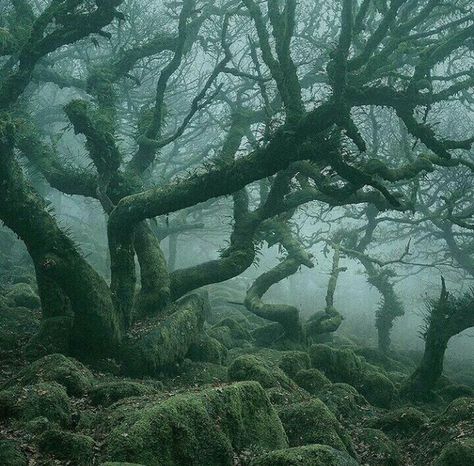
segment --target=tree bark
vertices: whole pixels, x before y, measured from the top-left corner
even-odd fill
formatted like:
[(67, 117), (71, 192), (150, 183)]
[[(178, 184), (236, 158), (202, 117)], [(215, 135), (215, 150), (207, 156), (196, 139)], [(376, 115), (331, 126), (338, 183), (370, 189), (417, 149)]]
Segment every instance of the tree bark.
[(38, 281), (41, 302), (46, 316), (64, 315), (71, 309), (74, 315), (71, 339), (71, 348), (74, 353), (84, 359), (113, 354), (120, 343), (122, 323), (114, 311), (110, 290), (105, 282), (84, 259), (79, 253), (73, 243), (59, 228), (45, 201), (36, 193), (26, 181), (20, 168), (14, 159), (11, 141), (3, 139), (0, 143), (0, 216), (7, 226), (11, 229), (23, 240), (34, 263)]

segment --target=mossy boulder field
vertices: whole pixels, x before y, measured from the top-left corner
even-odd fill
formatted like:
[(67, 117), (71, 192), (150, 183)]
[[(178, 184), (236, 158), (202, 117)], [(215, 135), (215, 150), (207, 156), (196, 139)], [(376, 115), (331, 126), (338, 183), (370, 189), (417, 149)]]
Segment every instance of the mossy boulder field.
[[(5, 438), (0, 442), (0, 457), (4, 465), (26, 465), (33, 460), (38, 464), (177, 466), (273, 466), (277, 465), (328, 466), (376, 465), (381, 466), (426, 465), (468, 465), (473, 461), (474, 419), (471, 397), (462, 396), (471, 392), (445, 379), (439, 393), (447, 393), (445, 402), (438, 407), (432, 403), (414, 406), (401, 398), (388, 370), (386, 357), (347, 339), (322, 344), (300, 345), (299, 349), (267, 348), (254, 344), (250, 332), (226, 319), (225, 324), (206, 324), (214, 315), (211, 309), (203, 324), (206, 328), (234, 328), (234, 344), (223, 345), (207, 333), (198, 334), (172, 368), (164, 363), (160, 372), (150, 377), (148, 367), (143, 367), (143, 377), (137, 377), (135, 367), (132, 371), (133, 379), (127, 373), (128, 366), (109, 360), (86, 365), (71, 357), (58, 353), (46, 355), (32, 361), (18, 359), (0, 388), (0, 411)], [(396, 369), (410, 371), (402, 362), (397, 362)], [(381, 380), (380, 384), (373, 385), (371, 380)], [(370, 354), (370, 363), (363, 355)]]
[(0, 466), (474, 466), (474, 0), (0, 0)]

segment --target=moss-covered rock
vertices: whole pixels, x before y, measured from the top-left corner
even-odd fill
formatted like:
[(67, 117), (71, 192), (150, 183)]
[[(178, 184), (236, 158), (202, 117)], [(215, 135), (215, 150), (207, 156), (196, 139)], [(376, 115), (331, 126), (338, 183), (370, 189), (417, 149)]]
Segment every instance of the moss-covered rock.
[(326, 445), (311, 445), (274, 451), (261, 456), (252, 462), (250, 466), (358, 466), (358, 462), (346, 453)]
[(16, 307), (18, 308), (5, 308), (0, 311), (0, 350), (12, 350), (20, 346), (25, 344), (25, 342), (38, 332), (40, 324), (38, 316), (29, 309)]
[(9, 440), (0, 440), (0, 464), (7, 466), (27, 466), (28, 464), (27, 457), (22, 451), (19, 445), (15, 441)]
[(265, 389), (266, 393), (270, 400), (273, 405), (278, 406), (286, 406), (290, 404), (298, 403), (310, 400), (311, 396), (304, 390), (297, 387), (296, 388), (283, 387), (279, 385), (278, 386), (272, 387)]
[(302, 370), (298, 371), (294, 377), (294, 381), (302, 388), (312, 395), (317, 395), (322, 388), (327, 385), (331, 384), (331, 382), (322, 372), (317, 369), (310, 369)]
[(336, 382), (347, 383), (355, 387), (374, 406), (386, 408), (390, 407), (396, 393), (395, 387), (391, 380), (375, 367), (369, 364), (350, 349), (335, 349), (325, 345), (320, 344), (316, 345), (312, 345), (309, 352), (312, 366), (322, 371), (331, 381)]
[(106, 463), (101, 463), (101, 465), (99, 466), (144, 466), (142, 465), (137, 463), (121, 462), (104, 462)]
[(252, 355), (242, 355), (234, 360), (228, 368), (228, 372), (229, 380), (234, 381), (254, 380), (260, 383), (263, 387), (267, 388), (276, 385), (277, 381), (276, 377), (271, 372), (260, 359)]
[(233, 319), (229, 318), (224, 318), (208, 330), (208, 335), (219, 341), (222, 345), (228, 349), (236, 347), (241, 347), (248, 346), (252, 339), (250, 332), (243, 327), (240, 323)]
[(358, 390), (372, 405), (383, 408), (390, 408), (396, 393), (395, 387), (391, 380), (381, 373), (369, 371), (364, 373), (356, 387)]
[(25, 283), (18, 283), (13, 285), (10, 291), (6, 295), (7, 300), (11, 306), (16, 307), (24, 307), (30, 309), (37, 309), (41, 306), (40, 300), (37, 294), (29, 284)]
[[(462, 441), (474, 438), (474, 398), (458, 398), (451, 403), (440, 415), (432, 419), (411, 438), (410, 442), (417, 446), (414, 457), (416, 464), (430, 464), (435, 459), (440, 457), (443, 449), (453, 442)], [(448, 453), (445, 453), (448, 459)]]
[(4, 386), (9, 387), (15, 385), (25, 386), (39, 382), (56, 382), (66, 388), (68, 394), (80, 396), (87, 392), (92, 387), (93, 379), (93, 374), (83, 364), (76, 360), (65, 356), (61, 354), (51, 354), (35, 361), (21, 371)]
[(375, 466), (402, 466), (402, 457), (397, 445), (380, 430), (368, 428), (364, 428), (362, 429), (358, 429), (354, 432), (352, 434), (357, 453), (362, 464), (367, 464)]
[(101, 465), (99, 466), (144, 466), (142, 465), (137, 463), (121, 462), (104, 462), (106, 463), (101, 463)]
[(59, 430), (52, 429), (45, 432), (38, 437), (37, 442), (39, 447), (42, 452), (53, 456), (58, 459), (64, 460), (78, 466), (88, 466), (92, 465), (94, 453), (94, 440), (90, 437), (80, 434)]
[(319, 369), (333, 382), (347, 383), (356, 386), (360, 379), (361, 375), (365, 369), (363, 361), (350, 349), (335, 349), (323, 344), (312, 345), (309, 351), (312, 367)]
[(128, 413), (126, 404), (120, 407), (122, 422), (113, 429), (106, 440), (106, 459), (117, 461), (137, 461), (148, 466), (168, 466), (197, 465), (218, 466), (232, 465), (234, 452), (252, 448), (270, 450), (287, 446), (287, 440), (281, 422), (260, 385), (254, 382), (245, 382), (204, 390), (199, 392), (173, 396), (166, 400), (146, 404), (144, 409), (137, 408), (132, 404)]
[(228, 368), (228, 372), (229, 380), (234, 381), (254, 380), (260, 383), (265, 388), (273, 387), (279, 385), (287, 387), (291, 387), (295, 385), (278, 367), (274, 367), (265, 361), (260, 357), (252, 355), (242, 355), (235, 359)]
[(119, 400), (135, 396), (151, 395), (152, 394), (157, 393), (157, 390), (150, 386), (135, 382), (124, 380), (122, 381), (103, 383), (97, 385), (92, 388), (89, 393), (90, 398), (93, 404), (97, 405), (108, 406)]
[(285, 334), (285, 329), (280, 323), (274, 322), (269, 324), (260, 326), (253, 330), (251, 334), (257, 346), (268, 347), (272, 346), (276, 342), (284, 338)]
[(227, 367), (217, 364), (205, 362), (195, 362), (188, 360), (184, 360), (177, 370), (177, 375), (166, 382), (166, 386), (171, 388), (180, 387), (192, 387), (209, 384), (215, 384), (227, 382), (228, 378), (227, 371)]
[(63, 387), (55, 382), (49, 382), (25, 386), (15, 386), (0, 392), (0, 417), (13, 417), (25, 422), (41, 416), (47, 417), (50, 421), (54, 421), (64, 425), (68, 423), (71, 415), (71, 407), (69, 399)]
[[(354, 350), (355, 354), (361, 356), (368, 362), (386, 371), (395, 372), (399, 372), (409, 374), (413, 368), (413, 364), (407, 363), (407, 361), (402, 362), (393, 358), (379, 350), (375, 348), (365, 347), (361, 348), (355, 348)], [(392, 356), (396, 356), (395, 354)]]
[(130, 330), (127, 340), (123, 343), (122, 358), (124, 373), (132, 376), (155, 375), (175, 368), (177, 362), (183, 360), (191, 345), (202, 332), (207, 303), (203, 297), (197, 294), (193, 294), (184, 297), (175, 303), (169, 311), (169, 315), (164, 319), (158, 317), (147, 322), (145, 326), (138, 325)]
[(22, 427), (29, 433), (37, 435), (42, 433), (50, 429), (58, 429), (61, 427), (55, 422), (50, 421), (47, 417), (43, 416), (39, 416), (25, 423)]
[(336, 383), (330, 385), (324, 386), (318, 394), (318, 396), (335, 415), (337, 419), (351, 420), (355, 420), (372, 415), (372, 410), (368, 402), (355, 388), (350, 385), (341, 383)]
[(243, 327), (240, 323), (233, 319), (229, 318), (224, 318), (213, 327), (227, 327), (231, 330), (231, 334), (232, 338), (239, 340), (244, 340), (251, 341), (252, 338), (248, 330)]
[(225, 362), (227, 354), (227, 350), (225, 346), (216, 339), (211, 337), (206, 334), (201, 334), (195, 342), (191, 344), (186, 357), (197, 362), (208, 362), (216, 364), (222, 364)]
[(331, 411), (327, 408), (323, 402), (317, 399), (314, 399), (309, 401), (286, 406), (279, 410), (279, 416), (282, 422), (291, 447), (301, 446), (311, 444), (321, 444), (328, 445), (336, 449), (346, 451), (352, 453), (353, 450), (350, 439), (345, 433), (342, 427)]
[(54, 317), (42, 319), (38, 333), (31, 339), (26, 348), (27, 355), (32, 359), (36, 358), (40, 355), (45, 355), (55, 353), (68, 354), (70, 350), (70, 341), (73, 324), (73, 316), (56, 316)]
[(311, 364), (308, 353), (301, 351), (289, 351), (284, 353), (279, 363), (279, 366), (289, 377), (294, 379), (295, 375), (301, 370), (309, 369)]
[(426, 423), (429, 422), (427, 416), (419, 410), (413, 407), (404, 407), (387, 412), (378, 418), (370, 420), (370, 426), (381, 430), (387, 433), (393, 434), (395, 436), (410, 436)]
[(434, 461), (434, 466), (459, 466), (474, 465), (474, 438), (469, 438), (452, 442), (445, 446), (441, 452), (440, 456)]
[(444, 387), (437, 392), (445, 401), (450, 402), (458, 398), (465, 397), (474, 397), (474, 389), (466, 385), (460, 384), (451, 384)]

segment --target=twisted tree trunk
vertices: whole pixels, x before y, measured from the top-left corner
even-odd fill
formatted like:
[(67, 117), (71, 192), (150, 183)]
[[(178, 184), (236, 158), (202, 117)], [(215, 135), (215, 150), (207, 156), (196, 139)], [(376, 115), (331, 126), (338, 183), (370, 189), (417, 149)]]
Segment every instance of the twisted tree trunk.
[(433, 390), (442, 373), (445, 352), (450, 338), (466, 329), (474, 326), (474, 300), (471, 292), (459, 298), (452, 298), (447, 291), (443, 277), (442, 279), (442, 288), (440, 297), (437, 302), (431, 305), (431, 311), (427, 318), (427, 327), (424, 334), (425, 342), (425, 349), (423, 357), (418, 367), (407, 380), (402, 388), (401, 393), (405, 397), (413, 399), (424, 400), (431, 398)]
[(4, 135), (0, 143), (0, 216), (7, 226), (11, 229), (24, 241), (35, 267), (43, 310), (46, 318), (64, 315), (73, 314), (71, 333), (71, 351), (82, 358), (91, 358), (113, 354), (120, 343), (123, 323), (115, 311), (110, 291), (106, 283), (78, 252), (74, 244), (58, 226), (46, 203), (32, 188), (25, 179), (13, 155), (13, 127), (11, 136)]

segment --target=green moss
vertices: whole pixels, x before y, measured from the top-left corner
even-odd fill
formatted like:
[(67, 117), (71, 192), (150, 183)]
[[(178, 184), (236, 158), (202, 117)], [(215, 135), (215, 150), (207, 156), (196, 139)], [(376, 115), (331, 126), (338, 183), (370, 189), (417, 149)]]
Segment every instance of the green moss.
[(248, 330), (245, 329), (240, 323), (233, 319), (229, 318), (225, 318), (213, 326), (208, 331), (208, 335), (217, 340), (228, 349), (236, 347), (242, 347), (248, 345), (252, 338)]
[(299, 371), (309, 369), (310, 367), (310, 361), (308, 353), (301, 351), (289, 351), (284, 354), (280, 361), (279, 366), (289, 377), (294, 379), (295, 376)]
[(149, 386), (135, 382), (123, 380), (123, 381), (112, 382), (99, 384), (93, 387), (89, 392), (89, 396), (93, 404), (97, 405), (108, 406), (119, 400), (135, 396), (151, 395), (157, 392), (155, 389)]
[[(420, 429), (410, 440), (411, 443), (418, 445), (415, 457), (416, 464), (430, 464), (442, 454), (442, 450), (454, 441), (460, 441), (474, 438), (474, 398), (458, 398), (451, 403), (440, 415), (430, 421), (424, 429)], [(448, 457), (448, 452), (445, 456)], [(464, 464), (470, 464), (469, 462)]]
[(125, 404), (120, 407), (122, 421), (112, 431), (106, 440), (106, 455), (108, 459), (118, 461), (138, 461), (148, 466), (215, 465), (232, 465), (234, 452), (252, 448), (265, 450), (285, 447), (287, 443), (286, 435), (279, 419), (260, 385), (254, 382), (245, 382), (204, 390), (199, 392), (173, 396), (166, 400), (146, 404), (144, 408), (135, 408), (131, 405), (129, 411), (124, 410)]
[(301, 370), (296, 373), (294, 380), (298, 385), (309, 393), (313, 395), (317, 395), (322, 388), (327, 385), (331, 384), (330, 380), (320, 371), (317, 369), (308, 369), (304, 370)]
[(31, 286), (25, 283), (18, 283), (13, 285), (12, 289), (7, 293), (6, 297), (11, 306), (17, 307), (15, 306), (24, 307), (30, 309), (38, 309), (41, 305), (40, 300), (38, 296)]
[(267, 388), (279, 385), (291, 386), (292, 382), (288, 378), (280, 369), (272, 367), (259, 357), (252, 355), (242, 355), (235, 359), (228, 368), (228, 372), (229, 380), (234, 381), (253, 380), (259, 382), (263, 387)]
[(428, 420), (427, 416), (417, 409), (412, 407), (404, 407), (386, 413), (377, 419), (371, 420), (370, 425), (373, 427), (380, 429), (386, 433), (390, 433), (395, 435), (408, 436), (415, 432), (424, 424), (429, 421)]
[(137, 463), (121, 462), (104, 462), (106, 463), (101, 463), (101, 465), (99, 466), (144, 466), (142, 465)]
[(26, 430), (30, 433), (35, 434), (40, 434), (50, 429), (56, 429), (60, 427), (56, 422), (51, 422), (48, 418), (44, 416), (40, 416), (33, 419), (27, 422), (24, 426), (25, 430)]
[(195, 362), (185, 359), (178, 369), (178, 374), (165, 384), (171, 388), (180, 387), (194, 387), (198, 385), (213, 384), (226, 382), (228, 380), (227, 367), (217, 364), (202, 362)]
[(370, 406), (366, 399), (353, 387), (351, 385), (340, 383), (336, 383), (330, 385), (324, 386), (319, 393), (318, 396), (335, 415), (339, 419), (356, 420), (371, 414)]
[(9, 440), (0, 440), (0, 464), (7, 466), (27, 466), (28, 462), (26, 456), (22, 451), (19, 446), (15, 441)]
[(133, 376), (154, 375), (160, 372), (174, 367), (178, 361), (182, 360), (188, 351), (190, 346), (202, 331), (206, 303), (204, 299), (196, 294), (186, 296), (186, 297), (175, 303), (170, 315), (164, 320), (156, 319), (156, 326), (152, 320), (148, 322), (147, 328), (153, 329), (130, 334), (127, 342), (123, 346), (122, 356), (124, 372)]
[(448, 385), (444, 387), (437, 392), (444, 400), (450, 402), (458, 398), (465, 397), (474, 397), (474, 389), (466, 385), (458, 384), (451, 384), (453, 385)]
[(67, 316), (58, 316), (54, 317), (48, 318), (42, 320), (38, 332), (27, 345), (25, 353), (33, 359), (38, 357), (38, 355), (56, 353), (68, 354), (70, 351), (70, 341), (73, 322), (73, 317)]
[(353, 435), (361, 463), (376, 466), (400, 466), (403, 464), (400, 452), (396, 444), (385, 435), (382, 431), (369, 428), (364, 428), (352, 433)]
[(463, 439), (456, 441), (450, 443), (444, 447), (438, 459), (434, 462), (434, 466), (465, 466), (474, 464), (474, 438), (469, 438), (467, 439)]
[(261, 326), (253, 330), (251, 334), (257, 346), (267, 347), (272, 346), (276, 342), (284, 338), (285, 334), (285, 329), (279, 322), (274, 322), (269, 324)]
[(413, 367), (413, 364), (409, 364), (403, 363), (390, 357), (386, 354), (379, 350), (374, 348), (365, 347), (363, 348), (354, 349), (354, 352), (358, 355), (363, 357), (366, 361), (379, 367), (387, 371), (399, 372), (407, 374), (410, 373)]
[(188, 358), (194, 361), (204, 362), (208, 362), (216, 364), (222, 364), (225, 362), (227, 354), (227, 350), (225, 346), (217, 340), (205, 334), (199, 336), (197, 340), (190, 345), (187, 355)]
[(280, 386), (272, 387), (265, 390), (268, 397), (273, 405), (278, 406), (285, 406), (291, 404), (307, 401), (312, 398), (308, 393), (301, 389), (292, 389), (285, 387)]
[(389, 408), (396, 394), (395, 387), (388, 377), (375, 367), (366, 362), (349, 349), (338, 350), (325, 345), (318, 344), (310, 347), (310, 355), (312, 366), (322, 371), (331, 381), (336, 382), (348, 383), (356, 388), (359, 392), (363, 394), (370, 403), (377, 407)]
[(251, 463), (251, 466), (356, 466), (359, 464), (353, 458), (346, 453), (335, 449), (326, 445), (312, 445), (300, 447), (292, 448), (271, 452), (259, 457)]
[(350, 439), (344, 432), (343, 428), (337, 420), (332, 412), (327, 408), (323, 402), (317, 399), (314, 399), (309, 401), (286, 406), (279, 410), (279, 415), (288, 438), (291, 447), (313, 444), (321, 444), (328, 445), (336, 449), (349, 452), (353, 451)]
[(365, 372), (357, 386), (358, 390), (372, 405), (383, 408), (390, 408), (396, 393), (395, 385), (384, 375), (378, 372)]
[(71, 415), (71, 407), (69, 399), (63, 387), (55, 382), (51, 382), (25, 386), (15, 386), (0, 392), (0, 417), (13, 417), (23, 421), (29, 421), (35, 418), (42, 416), (64, 425), (68, 423)]
[(251, 336), (248, 330), (243, 327), (242, 324), (233, 319), (229, 318), (223, 318), (219, 323), (215, 325), (215, 327), (222, 326), (226, 326), (231, 330), (231, 334), (233, 338), (237, 339), (252, 340)]
[(34, 314), (31, 310), (24, 308), (5, 308), (0, 310), (0, 350), (12, 350), (24, 344), (26, 340), (27, 340), (37, 333), (40, 323), (37, 315)]
[(92, 465), (93, 457), (94, 440), (90, 437), (80, 434), (53, 429), (47, 431), (40, 435), (37, 441), (39, 447), (42, 452), (54, 456), (55, 458), (65, 460), (78, 466), (87, 466)]
[(319, 369), (333, 382), (339, 382), (346, 383), (356, 386), (364, 369), (363, 361), (349, 349), (335, 349), (323, 344), (316, 345), (312, 345), (309, 351), (312, 367)]
[(51, 354), (35, 361), (20, 372), (6, 384), (7, 387), (15, 385), (24, 386), (39, 382), (56, 382), (64, 386), (69, 394), (79, 396), (84, 394), (92, 387), (93, 379), (93, 375), (83, 364), (76, 360), (65, 356), (61, 354)]

